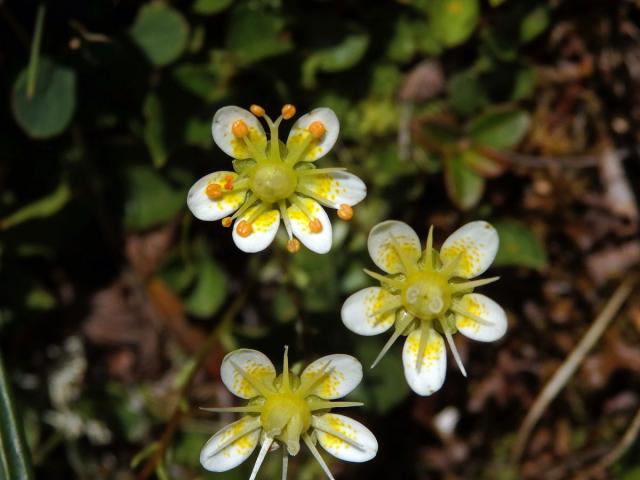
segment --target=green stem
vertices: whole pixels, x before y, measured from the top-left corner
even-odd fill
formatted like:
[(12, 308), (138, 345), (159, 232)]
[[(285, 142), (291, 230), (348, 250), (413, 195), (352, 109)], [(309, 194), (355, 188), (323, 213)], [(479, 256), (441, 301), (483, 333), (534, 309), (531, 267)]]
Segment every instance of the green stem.
[(35, 87), (36, 83), (38, 62), (42, 37), (42, 34), (46, 9), (46, 5), (42, 4), (38, 6), (33, 38), (31, 45), (31, 49), (30, 58), (27, 75), (27, 97), (32, 98), (35, 92)]

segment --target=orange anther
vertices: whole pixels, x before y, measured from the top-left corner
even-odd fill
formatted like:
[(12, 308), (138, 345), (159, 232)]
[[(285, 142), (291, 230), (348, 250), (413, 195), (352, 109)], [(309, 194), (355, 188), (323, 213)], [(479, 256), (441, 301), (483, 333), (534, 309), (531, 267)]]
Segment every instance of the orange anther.
[(281, 111), (283, 119), (287, 120), (293, 117), (296, 113), (296, 109), (294, 105), (290, 104), (287, 104), (282, 107)]
[(257, 117), (262, 117), (265, 113), (265, 112), (264, 108), (258, 105), (254, 104), (253, 103), (250, 107), (250, 111)]
[(229, 191), (233, 189), (233, 184), (234, 178), (232, 175), (228, 175), (225, 177), (225, 181), (224, 188)]
[(231, 226), (232, 224), (232, 218), (230, 217), (224, 217), (221, 222), (223, 226), (223, 227), (227, 228)]
[(287, 250), (291, 253), (295, 253), (299, 251), (301, 246), (301, 245), (298, 239), (294, 238), (291, 238), (287, 243), (287, 247), (286, 245)]
[(322, 232), (323, 228), (322, 224), (318, 218), (315, 218), (309, 222), (309, 228), (312, 233), (318, 233)]
[(236, 228), (236, 232), (242, 237), (247, 237), (251, 234), (253, 230), (252, 225), (245, 220), (241, 220), (238, 224)]
[(326, 129), (323, 123), (319, 121), (313, 121), (308, 127), (308, 129), (311, 134), (314, 138), (319, 139), (325, 134), (326, 130)]
[(222, 195), (222, 189), (220, 185), (216, 183), (210, 183), (205, 187), (205, 192), (209, 199), (214, 200), (219, 199)]
[(231, 129), (234, 136), (240, 138), (247, 136), (249, 132), (249, 130), (246, 124), (243, 120), (238, 120), (234, 122), (233, 123)]
[(353, 208), (350, 206), (346, 204), (341, 204), (338, 209), (337, 213), (340, 219), (347, 221), (351, 220), (353, 217)]

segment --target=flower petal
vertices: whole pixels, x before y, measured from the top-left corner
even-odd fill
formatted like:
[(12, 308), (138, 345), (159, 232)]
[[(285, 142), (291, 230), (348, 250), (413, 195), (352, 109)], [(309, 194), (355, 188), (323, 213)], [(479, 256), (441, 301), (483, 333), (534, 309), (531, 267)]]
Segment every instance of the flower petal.
[(236, 106), (226, 106), (221, 108), (215, 113), (212, 124), (212, 133), (215, 143), (228, 155), (237, 159), (244, 159), (253, 157), (242, 139), (237, 138), (232, 132), (232, 126), (236, 121), (240, 120), (244, 121), (249, 130), (248, 138), (255, 144), (257, 148), (263, 151), (266, 146), (267, 140), (264, 130), (258, 119), (249, 111)]
[(420, 341), (420, 328), (412, 332), (406, 339), (403, 350), (403, 360), (405, 377), (409, 385), (414, 392), (423, 396), (431, 395), (442, 387), (445, 379), (447, 362), (446, 357), (445, 343), (441, 335), (433, 329), (429, 330), (429, 335), (423, 357), (420, 372), (417, 368), (417, 358)]
[(256, 350), (248, 349), (238, 349), (226, 355), (221, 364), (220, 371), (221, 379), (229, 391), (240, 398), (246, 399), (250, 399), (260, 395), (260, 393), (243, 375), (239, 368), (253, 381), (258, 384), (271, 386), (276, 377), (276, 373), (275, 368), (271, 361), (262, 353)]
[(203, 467), (207, 470), (215, 472), (221, 472), (229, 470), (239, 465), (251, 455), (258, 443), (261, 431), (258, 417), (246, 416), (239, 420), (226, 426), (211, 437), (204, 446), (200, 454), (200, 461)]
[(299, 118), (292, 127), (286, 143), (288, 151), (295, 150), (297, 146), (303, 141), (309, 133), (307, 129), (313, 122), (321, 122), (324, 127), (325, 131), (324, 135), (318, 140), (313, 140), (312, 144), (308, 147), (304, 157), (301, 159), (304, 161), (315, 161), (328, 153), (336, 142), (340, 128), (339, 121), (335, 113), (329, 108), (321, 107), (323, 108), (317, 108)]
[[(380, 223), (374, 226), (370, 232), (368, 240), (368, 248), (371, 258), (378, 267), (388, 273), (399, 273), (404, 271), (403, 265), (401, 259), (398, 255), (398, 248), (403, 259), (413, 262), (417, 262), (421, 254), (420, 240), (415, 231), (408, 225), (402, 221), (389, 220)], [(396, 244), (397, 248), (392, 245)]]
[(471, 293), (463, 296), (458, 305), (460, 309), (485, 321), (490, 324), (481, 323), (472, 318), (456, 313), (456, 325), (460, 333), (474, 340), (485, 342), (490, 342), (498, 340), (506, 333), (507, 325), (507, 320), (505, 312), (500, 305), (485, 295), (475, 293)]
[(367, 193), (367, 188), (363, 181), (355, 175), (347, 172), (332, 172), (324, 174), (304, 174), (300, 176), (300, 186), (315, 196), (321, 198), (329, 205), (337, 209), (343, 204), (351, 206), (355, 205), (364, 199)]
[(252, 223), (253, 231), (248, 236), (244, 237), (238, 234), (237, 229), (238, 223), (251, 217), (260, 204), (249, 209), (237, 219), (233, 227), (232, 237), (237, 247), (241, 250), (248, 253), (253, 253), (264, 250), (273, 242), (280, 223), (280, 214), (278, 210), (274, 209), (266, 211), (259, 216)]
[(316, 432), (319, 444), (330, 454), (344, 461), (357, 462), (364, 462), (370, 460), (376, 456), (378, 449), (378, 443), (372, 432), (359, 422), (343, 415), (330, 413), (313, 417), (313, 424), (316, 428)]
[[(391, 294), (385, 289), (378, 287), (368, 287), (353, 294), (346, 300), (341, 309), (341, 317), (344, 325), (352, 331), (360, 335), (376, 335), (387, 330), (394, 324), (396, 311), (400, 306), (393, 308), (396, 304), (398, 297)], [(376, 312), (384, 312), (381, 314), (376, 314)]]
[[(191, 188), (188, 193), (187, 200), (187, 205), (196, 218), (207, 221), (212, 221), (219, 220), (231, 214), (241, 206), (245, 199), (246, 195), (246, 190), (227, 192), (223, 189), (230, 175), (234, 181), (237, 177), (237, 173), (226, 171), (219, 171), (207, 175), (198, 180)], [(207, 186), (213, 183), (218, 184), (222, 189), (223, 195), (218, 199), (211, 199), (206, 192)]]
[(319, 203), (309, 198), (302, 198), (301, 201), (310, 215), (319, 221), (322, 227), (321, 231), (317, 232), (312, 232), (310, 226), (310, 220), (306, 213), (301, 210), (296, 204), (292, 205), (288, 208), (287, 212), (290, 219), (293, 234), (311, 251), (321, 254), (327, 253), (331, 249), (332, 241), (332, 226), (326, 213)]
[(452, 274), (465, 278), (474, 278), (487, 270), (495, 258), (499, 245), (499, 238), (496, 229), (486, 221), (474, 221), (464, 225), (450, 235), (443, 244), (440, 253), (441, 258), (445, 264), (459, 257), (458, 265)]
[[(313, 388), (308, 392), (328, 400), (335, 399), (343, 397), (355, 389), (362, 379), (362, 365), (357, 359), (349, 355), (343, 354), (333, 354), (317, 359), (305, 368), (301, 375), (301, 389), (308, 385), (313, 385)], [(320, 381), (318, 382), (324, 373), (329, 373)]]

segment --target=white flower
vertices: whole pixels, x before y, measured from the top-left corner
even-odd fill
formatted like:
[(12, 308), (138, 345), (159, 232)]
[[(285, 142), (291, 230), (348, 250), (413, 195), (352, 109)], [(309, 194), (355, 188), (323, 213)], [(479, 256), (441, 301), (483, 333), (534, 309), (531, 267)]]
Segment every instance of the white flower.
[(282, 374), (277, 377), (274, 365), (265, 355), (256, 350), (242, 349), (231, 352), (223, 360), (221, 367), (221, 377), (224, 384), (236, 396), (250, 401), (246, 406), (204, 409), (216, 412), (239, 412), (247, 414), (239, 420), (223, 428), (210, 438), (201, 451), (200, 462), (205, 469), (216, 472), (226, 471), (239, 465), (249, 457), (260, 442), (261, 447), (250, 478), (254, 480), (268, 451), (282, 447), (283, 470), (282, 479), (287, 477), (288, 455), (296, 455), (300, 449), (301, 438), (330, 479), (334, 479), (315, 445), (319, 443), (326, 451), (340, 459), (353, 462), (363, 462), (372, 459), (377, 453), (378, 445), (374, 435), (362, 424), (345, 416), (329, 412), (334, 408), (360, 406), (359, 402), (333, 401), (350, 393), (362, 380), (362, 366), (354, 357), (342, 354), (329, 355), (316, 360), (304, 369), (299, 377), (289, 370), (286, 346)]
[[(262, 251), (272, 243), (282, 219), (289, 238), (287, 248), (291, 253), (300, 249), (300, 242), (315, 253), (327, 253), (332, 243), (332, 226), (322, 206), (337, 209), (340, 219), (349, 220), (353, 217), (352, 207), (366, 197), (366, 185), (356, 176), (347, 172), (342, 168), (316, 168), (313, 162), (327, 154), (336, 142), (339, 131), (339, 120), (330, 108), (317, 108), (302, 116), (294, 123), (285, 145), (278, 138), (278, 128), (283, 118), (287, 120), (295, 116), (295, 106), (286, 104), (282, 109), (282, 115), (272, 122), (262, 107), (252, 105), (250, 111), (234, 106), (223, 107), (215, 113), (212, 125), (213, 140), (225, 153), (234, 158), (234, 171), (217, 171), (198, 180), (189, 191), (187, 205), (197, 218), (208, 221), (222, 220), (223, 225), (229, 227), (233, 224), (233, 239), (240, 250), (247, 252)], [(268, 140), (258, 117), (264, 118), (269, 127), (270, 135)]]
[(403, 350), (403, 362), (406, 381), (418, 395), (429, 395), (439, 390), (444, 382), (446, 370), (446, 356), (444, 336), (462, 373), (466, 374), (452, 337), (457, 331), (474, 340), (488, 342), (497, 340), (505, 334), (507, 326), (506, 314), (498, 304), (486, 296), (473, 292), (474, 288), (493, 282), (499, 278), (469, 280), (484, 273), (493, 261), (498, 250), (499, 240), (496, 230), (487, 222), (475, 221), (462, 226), (447, 239), (439, 252), (433, 248), (433, 227), (429, 231), (425, 250), (421, 249), (420, 241), (415, 231), (405, 223), (397, 221), (384, 221), (371, 230), (368, 241), (369, 252), (375, 264), (388, 275), (383, 275), (365, 270), (369, 275), (381, 282), (381, 286), (365, 288), (350, 296), (343, 305), (341, 312), (342, 322), (351, 330), (361, 335), (377, 335), (395, 326), (393, 334), (371, 367), (376, 365), (400, 335), (407, 335)]

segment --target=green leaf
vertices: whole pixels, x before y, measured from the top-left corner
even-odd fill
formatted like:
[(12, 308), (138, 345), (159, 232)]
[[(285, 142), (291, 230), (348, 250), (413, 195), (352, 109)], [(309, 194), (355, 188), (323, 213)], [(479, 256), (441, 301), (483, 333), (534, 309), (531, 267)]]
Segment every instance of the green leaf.
[(5, 230), (21, 223), (35, 219), (48, 217), (60, 211), (67, 203), (71, 198), (71, 191), (67, 183), (63, 182), (51, 193), (21, 208), (4, 219), (0, 220), (0, 230)]
[(537, 238), (529, 228), (518, 222), (510, 220), (506, 220), (493, 223), (498, 232), (500, 239), (500, 244), (498, 252), (494, 262), (494, 266), (516, 266), (527, 267), (538, 270), (545, 268), (547, 264), (547, 254), (544, 246)]
[(169, 155), (168, 148), (164, 136), (164, 115), (162, 105), (157, 95), (151, 92), (147, 96), (144, 102), (143, 109), (143, 114), (145, 118), (145, 122), (143, 132), (144, 139), (148, 149), (154, 166), (157, 168), (164, 166)]
[(281, 35), (285, 23), (284, 19), (275, 14), (244, 5), (234, 9), (230, 21), (226, 41), (227, 48), (236, 54), (241, 63), (251, 63), (285, 53), (294, 47), (289, 39)]
[(308, 57), (303, 64), (302, 68), (303, 74), (303, 84), (309, 88), (314, 88), (316, 83), (316, 76), (317, 72), (321, 72), (334, 73), (346, 70), (354, 66), (361, 60), (365, 53), (369, 44), (369, 34), (359, 32), (347, 35), (341, 42), (336, 45), (317, 51)]
[(500, 175), (505, 171), (505, 166), (497, 159), (486, 155), (481, 152), (471, 148), (462, 153), (465, 165), (472, 169), (475, 172), (485, 178), (492, 178)]
[(520, 40), (522, 43), (526, 43), (534, 39), (547, 29), (550, 22), (549, 7), (545, 5), (540, 5), (525, 16), (520, 26)]
[(485, 180), (467, 166), (462, 155), (457, 155), (450, 158), (445, 161), (445, 185), (450, 198), (459, 209), (467, 210), (475, 206), (480, 200), (484, 190)]
[(468, 126), (469, 135), (477, 143), (497, 149), (507, 149), (513, 147), (521, 141), (528, 129), (530, 124), (530, 118), (528, 113), (523, 110), (516, 110), (497, 109), (487, 112), (471, 121)]
[(469, 69), (455, 74), (450, 79), (447, 83), (449, 98), (452, 107), (459, 113), (463, 115), (468, 115), (487, 105), (489, 101), (486, 93), (476, 73), (473, 70)]
[(535, 68), (528, 66), (522, 66), (516, 73), (514, 85), (511, 95), (511, 100), (518, 101), (529, 97), (533, 94), (537, 80), (537, 74)]
[(416, 51), (416, 37), (414, 33), (414, 23), (403, 17), (399, 17), (396, 21), (394, 27), (394, 31), (390, 40), (388, 43), (387, 54), (390, 59), (396, 62), (403, 63), (409, 61)]
[(196, 283), (191, 293), (185, 300), (185, 307), (187, 312), (192, 315), (199, 318), (208, 318), (215, 314), (224, 302), (227, 294), (227, 281), (224, 273), (210, 255), (204, 251), (198, 259), (198, 269)]
[(74, 114), (76, 103), (76, 74), (72, 69), (59, 65), (45, 57), (41, 57), (38, 62), (37, 75), (33, 97), (27, 96), (27, 69), (22, 70), (14, 84), (12, 94), (12, 110), (17, 123), (30, 137), (37, 139), (46, 139), (60, 134), (67, 128)]
[(430, 24), (435, 37), (444, 45), (448, 47), (452, 47), (463, 43), (472, 33), (477, 25), (479, 17), (479, 4), (478, 0), (435, 0), (428, 6)]
[(506, 0), (489, 0), (489, 4), (493, 7), (495, 7), (499, 6), (504, 3), (505, 3)]
[(143, 230), (164, 223), (173, 217), (182, 207), (185, 201), (185, 192), (180, 189), (175, 189), (156, 171), (150, 167), (140, 166), (132, 166), (126, 173), (127, 198), (125, 203), (124, 222), (127, 229), (134, 230)]
[(12, 395), (10, 383), (1, 354), (0, 356), (0, 475), (1, 479), (22, 480), (32, 480), (33, 474), (29, 450), (25, 440), (21, 421), (17, 414), (15, 403)]
[(183, 52), (187, 45), (189, 29), (189, 25), (180, 12), (163, 4), (154, 2), (146, 5), (141, 8), (131, 29), (130, 34), (133, 40), (153, 65), (160, 66), (166, 65), (177, 59)]
[(196, 0), (193, 5), (192, 8), (195, 13), (203, 15), (212, 15), (220, 12), (226, 9), (232, 4), (233, 0)]

